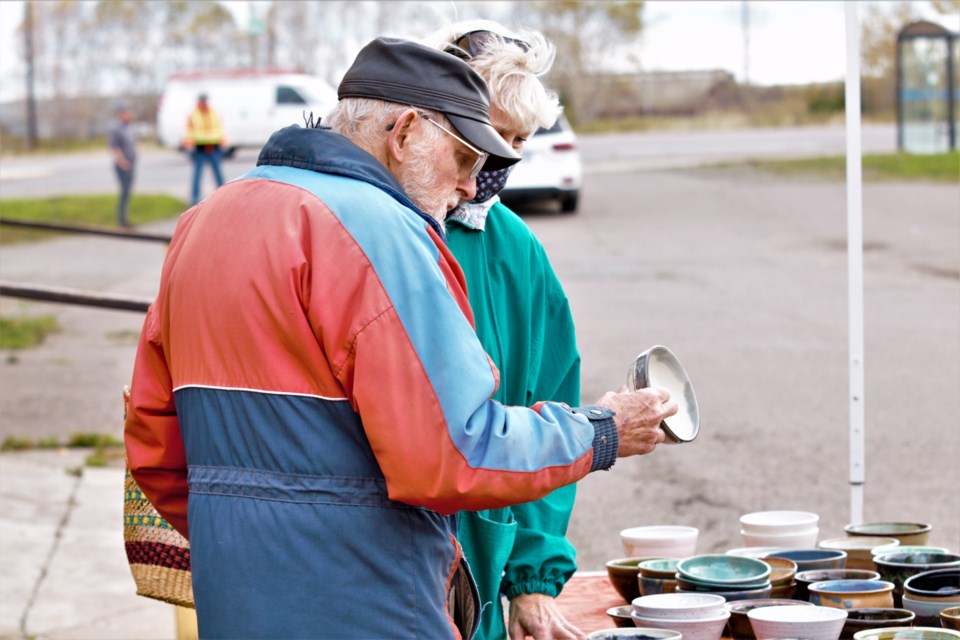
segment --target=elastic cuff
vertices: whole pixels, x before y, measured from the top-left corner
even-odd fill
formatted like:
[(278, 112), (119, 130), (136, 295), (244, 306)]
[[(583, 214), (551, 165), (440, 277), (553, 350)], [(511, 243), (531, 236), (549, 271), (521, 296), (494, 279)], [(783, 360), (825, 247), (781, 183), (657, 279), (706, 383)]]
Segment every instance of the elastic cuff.
[(614, 418), (615, 412), (606, 408), (594, 406), (584, 406), (572, 410), (587, 417), (593, 426), (595, 431), (593, 446), (594, 454), (591, 471), (607, 470), (613, 466), (616, 461), (619, 447), (619, 435)]
[(505, 594), (509, 600), (519, 595), (532, 594), (543, 594), (555, 598), (559, 595), (562, 586), (552, 582), (540, 580), (530, 580), (525, 582), (515, 584), (509, 587)]

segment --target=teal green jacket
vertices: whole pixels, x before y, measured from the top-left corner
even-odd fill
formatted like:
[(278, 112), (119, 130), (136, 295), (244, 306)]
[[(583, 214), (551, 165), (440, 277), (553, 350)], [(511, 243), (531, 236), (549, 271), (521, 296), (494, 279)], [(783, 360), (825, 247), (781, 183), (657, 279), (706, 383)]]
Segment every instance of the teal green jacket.
[[(447, 220), (448, 244), (465, 273), (468, 295), (480, 340), (500, 372), (500, 384), (494, 398), (507, 405), (529, 406), (540, 400), (562, 401), (576, 407), (580, 402), (580, 360), (569, 303), (542, 246), (524, 222), (499, 201), (490, 208), (484, 221)], [(477, 583), (484, 608), (477, 640), (493, 640), (507, 637), (500, 594), (511, 598), (517, 594), (540, 593), (556, 597), (576, 569), (574, 546), (565, 538), (576, 490), (575, 484), (558, 490), (537, 501), (508, 508), (459, 514), (458, 536)]]

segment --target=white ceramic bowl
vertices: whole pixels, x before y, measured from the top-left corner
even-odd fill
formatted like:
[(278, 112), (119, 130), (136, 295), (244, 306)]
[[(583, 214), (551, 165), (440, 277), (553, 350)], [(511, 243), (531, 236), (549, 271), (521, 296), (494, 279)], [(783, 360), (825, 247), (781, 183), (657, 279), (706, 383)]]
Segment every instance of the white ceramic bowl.
[(695, 527), (672, 525), (662, 525), (660, 526), (644, 526), (625, 529), (619, 533), (626, 557), (650, 557), (683, 558), (694, 555), (699, 531)]
[(682, 634), (675, 631), (660, 629), (632, 627), (627, 627), (623, 628), (612, 628), (595, 631), (587, 635), (587, 640), (617, 640), (621, 638), (654, 638), (657, 640), (682, 640)]
[(815, 526), (810, 528), (798, 530), (790, 533), (765, 534), (753, 533), (744, 530), (740, 532), (745, 546), (765, 546), (796, 549), (816, 547), (819, 534), (819, 528)]
[(938, 640), (942, 638), (960, 638), (960, 632), (944, 628), (918, 626), (914, 627), (885, 627), (860, 631), (854, 634), (854, 640)]
[(632, 601), (634, 612), (643, 617), (659, 619), (693, 619), (714, 617), (724, 610), (725, 597), (707, 593), (664, 593), (638, 597)]
[(631, 615), (635, 625), (639, 627), (644, 627), (673, 630), (682, 634), (683, 640), (720, 640), (730, 615), (729, 611), (722, 609), (720, 613), (710, 618), (690, 619), (667, 619), (649, 618), (639, 615), (635, 610)]
[(913, 597), (905, 592), (902, 596), (902, 608), (907, 609), (915, 613), (916, 617), (916, 622), (921, 626), (931, 626), (939, 622), (939, 615), (941, 610), (953, 607), (958, 606), (958, 601), (956, 597), (946, 597), (939, 601), (931, 600), (921, 600)]
[(817, 527), (819, 522), (819, 517), (816, 513), (800, 511), (761, 511), (742, 515), (740, 519), (741, 527), (744, 532), (752, 534), (763, 534), (774, 535), (795, 533)]
[(807, 640), (838, 640), (847, 616), (846, 610), (819, 606), (772, 606), (753, 609), (747, 614), (757, 639), (764, 640), (783, 638), (801, 638)]

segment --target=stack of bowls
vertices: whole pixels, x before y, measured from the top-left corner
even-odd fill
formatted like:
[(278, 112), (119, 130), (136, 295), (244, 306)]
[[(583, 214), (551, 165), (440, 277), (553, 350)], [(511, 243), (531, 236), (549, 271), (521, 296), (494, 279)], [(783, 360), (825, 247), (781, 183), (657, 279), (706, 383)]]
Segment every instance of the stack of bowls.
[(699, 532), (698, 528), (686, 526), (664, 525), (662, 526), (642, 526), (625, 529), (620, 532), (621, 541), (626, 555), (632, 557), (639, 557), (682, 558), (694, 555)]
[(816, 546), (819, 530), (819, 516), (815, 513), (800, 511), (760, 511), (746, 514), (740, 517), (741, 533), (745, 547), (760, 546), (788, 548), (812, 548)]
[(725, 607), (731, 615), (728, 621), (729, 636), (736, 640), (757, 640), (751, 626), (748, 616), (749, 611), (759, 607), (772, 606), (813, 606), (806, 602), (788, 599), (753, 599), (749, 600), (743, 600), (727, 603)]
[(895, 550), (899, 544), (899, 540), (889, 537), (867, 536), (851, 536), (840, 538), (832, 538), (820, 541), (817, 546), (821, 549), (834, 550), (842, 550), (847, 553), (846, 568), (851, 569), (874, 570), (873, 555), (886, 550)]
[(857, 608), (893, 608), (893, 593), (894, 585), (890, 582), (879, 580), (847, 580), (828, 580), (811, 583), (808, 588), (810, 601), (813, 605), (832, 607), (847, 610)]
[(794, 597), (798, 599), (805, 600), (809, 600), (809, 593), (808, 588), (810, 584), (817, 582), (829, 580), (881, 580), (880, 574), (875, 571), (843, 569), (829, 569), (827, 570), (811, 570), (798, 572), (795, 578), (797, 585), (796, 591)]
[(904, 583), (904, 592), (902, 597), (903, 607), (916, 613), (916, 621), (919, 626), (935, 626), (941, 622), (941, 615), (942, 610), (960, 605), (960, 568), (935, 570), (921, 573), (908, 578)]
[(758, 599), (769, 598), (772, 591), (770, 577), (772, 570), (770, 565), (759, 559), (722, 554), (724, 555), (702, 555), (681, 559), (677, 564), (677, 593), (692, 592), (722, 595), (727, 601), (746, 599)]
[(797, 584), (796, 576), (797, 568), (796, 563), (789, 559), (785, 558), (771, 558), (762, 558), (762, 561), (771, 566), (771, 572), (770, 576), (771, 586), (771, 593), (770, 597), (774, 599), (789, 599), (794, 598), (796, 592)]
[(652, 559), (644, 557), (635, 558), (631, 557), (614, 559), (609, 561), (605, 565), (610, 583), (627, 603), (640, 596), (639, 581), (640, 570), (638, 565), (644, 561)]
[(701, 593), (684, 594), (680, 593), (667, 593), (640, 597), (634, 600), (632, 618), (636, 627), (666, 629), (681, 633), (684, 640), (717, 640), (721, 638), (730, 614), (724, 607), (724, 598), (713, 594)]
[(892, 553), (874, 556), (874, 563), (883, 580), (894, 583), (895, 587), (894, 592), (895, 606), (899, 607), (904, 604), (902, 600), (904, 584), (907, 579), (918, 574), (939, 569), (945, 569), (960, 568), (960, 555), (940, 553)]
[(928, 523), (886, 522), (873, 522), (875, 523), (851, 524), (846, 525), (845, 530), (848, 536), (860, 536), (889, 537), (898, 539), (901, 545), (926, 545), (932, 525)]
[(848, 613), (844, 610), (817, 606), (771, 606), (769, 607), (759, 607), (748, 612), (748, 617), (756, 637), (760, 640), (787, 638), (795, 638), (807, 640), (838, 640)]
[(677, 584), (676, 579), (677, 565), (680, 559), (672, 558), (661, 558), (644, 561), (639, 564), (639, 595), (653, 595), (661, 593), (671, 593), (675, 591)]

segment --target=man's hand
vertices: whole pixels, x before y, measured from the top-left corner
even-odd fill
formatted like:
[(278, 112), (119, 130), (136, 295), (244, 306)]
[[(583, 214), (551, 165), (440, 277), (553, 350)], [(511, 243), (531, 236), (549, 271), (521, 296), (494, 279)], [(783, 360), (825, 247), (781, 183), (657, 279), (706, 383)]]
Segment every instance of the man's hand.
[(554, 598), (545, 594), (522, 594), (514, 597), (510, 602), (508, 631), (510, 640), (523, 640), (528, 637), (538, 640), (585, 640), (586, 634), (568, 622), (561, 613)]
[(625, 385), (617, 393), (608, 392), (594, 404), (616, 411), (615, 421), (619, 432), (619, 442), (618, 457), (648, 454), (659, 444), (664, 442), (666, 435), (660, 427), (662, 420), (677, 413), (678, 409), (677, 403), (671, 399), (668, 390), (661, 388), (648, 388), (635, 391), (627, 391)]

